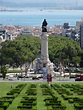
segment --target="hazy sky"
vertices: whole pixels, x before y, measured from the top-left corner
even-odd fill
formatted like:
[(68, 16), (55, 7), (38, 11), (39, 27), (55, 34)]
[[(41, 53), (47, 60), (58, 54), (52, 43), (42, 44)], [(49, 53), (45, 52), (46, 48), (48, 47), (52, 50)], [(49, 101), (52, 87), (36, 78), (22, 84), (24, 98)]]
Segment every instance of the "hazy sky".
[(39, 2), (59, 2), (57, 1), (64, 2), (73, 2), (74, 1), (74, 2), (78, 1), (80, 4), (80, 2), (83, 3), (83, 0), (34, 0), (35, 1), (31, 0), (0, 0), (0, 1), (4, 2), (8, 1), (6, 2), (13, 2), (11, 3), (16, 2), (16, 3), (23, 2), (21, 3), (28, 2), (26, 3), (30, 2), (28, 3)]
[(43, 2), (55, 2), (53, 3), (62, 2), (77, 2), (81, 4), (82, 2), (83, 4), (83, 0), (0, 0), (0, 2), (5, 2), (18, 3), (31, 3), (40, 2), (38, 3)]
[(83, 0), (0, 0), (0, 5), (5, 6), (15, 6), (20, 5), (21, 6), (25, 5), (25, 6), (29, 4), (38, 4), (43, 3), (41, 4), (46, 4), (51, 5), (49, 4), (53, 4), (57, 5), (55, 4), (69, 5), (73, 5), (78, 4), (79, 5), (83, 5)]

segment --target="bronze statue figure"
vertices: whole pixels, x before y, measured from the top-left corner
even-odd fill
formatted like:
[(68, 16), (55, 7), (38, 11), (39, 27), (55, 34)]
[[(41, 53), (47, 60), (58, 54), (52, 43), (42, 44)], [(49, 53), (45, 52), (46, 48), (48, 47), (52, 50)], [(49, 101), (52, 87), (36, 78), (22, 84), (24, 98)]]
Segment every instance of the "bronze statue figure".
[(47, 32), (47, 24), (48, 24), (46, 20), (45, 18), (42, 24), (42, 32)]

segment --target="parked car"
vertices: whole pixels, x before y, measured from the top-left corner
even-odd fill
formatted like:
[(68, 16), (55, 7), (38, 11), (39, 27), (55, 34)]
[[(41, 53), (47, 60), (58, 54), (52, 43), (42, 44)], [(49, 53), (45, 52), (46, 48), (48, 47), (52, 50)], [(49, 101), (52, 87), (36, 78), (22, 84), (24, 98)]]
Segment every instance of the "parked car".
[(8, 80), (13, 80), (14, 78), (14, 76), (13, 75), (9, 75), (8, 78)]
[(83, 74), (77, 74), (75, 80), (76, 81), (83, 81)]
[(31, 80), (39, 80), (39, 78), (35, 76), (31, 78), (33, 79)]
[(24, 76), (20, 75), (18, 75), (18, 78), (24, 78)]
[(71, 73), (70, 78), (76, 78), (76, 77), (73, 73), (72, 75)]

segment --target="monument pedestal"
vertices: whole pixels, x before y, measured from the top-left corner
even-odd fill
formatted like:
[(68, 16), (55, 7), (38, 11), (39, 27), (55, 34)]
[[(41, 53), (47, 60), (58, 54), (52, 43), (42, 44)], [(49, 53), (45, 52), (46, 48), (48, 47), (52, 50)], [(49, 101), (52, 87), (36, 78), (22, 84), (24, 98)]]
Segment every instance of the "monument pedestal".
[(53, 63), (51, 63), (50, 59), (49, 61), (48, 47), (48, 36), (49, 36), (47, 32), (47, 26), (46, 28), (47, 24), (46, 20), (45, 18), (42, 24), (42, 29), (41, 42), (41, 53), (40, 58), (37, 58), (36, 63), (36, 73), (40, 73), (38, 72), (41, 71), (43, 72), (43, 79), (47, 79), (48, 82), (51, 82), (52, 81), (53, 67)]
[(49, 34), (48, 36), (47, 32), (42, 32), (41, 39), (42, 40), (41, 45), (41, 57), (42, 67), (40, 68), (44, 68), (43, 67), (48, 69), (48, 72), (46, 73), (47, 75), (47, 81), (50, 82), (52, 81), (53, 67), (53, 62), (52, 64), (50, 60), (49, 60), (48, 47), (48, 38)]

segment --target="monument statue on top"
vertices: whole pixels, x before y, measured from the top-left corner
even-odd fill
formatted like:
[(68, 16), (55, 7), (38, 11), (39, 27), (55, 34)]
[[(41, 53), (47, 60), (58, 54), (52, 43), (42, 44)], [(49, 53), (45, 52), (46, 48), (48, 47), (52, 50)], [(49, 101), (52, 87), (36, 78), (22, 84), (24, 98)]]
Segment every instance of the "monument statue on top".
[(37, 68), (35, 70), (36, 73), (42, 72), (43, 74), (43, 79), (47, 79), (47, 82), (51, 82), (52, 80), (52, 75), (54, 71), (53, 70), (53, 64), (50, 60), (49, 58), (48, 47), (48, 39), (49, 35), (47, 30), (47, 26), (48, 24), (46, 20), (45, 18), (42, 23), (42, 28), (41, 41), (41, 48), (39, 52), (39, 57), (35, 59), (33, 63), (33, 67)]
[(51, 82), (52, 80), (53, 68), (53, 64), (50, 60), (49, 58), (48, 47), (48, 39), (49, 35), (47, 30), (47, 26), (48, 24), (45, 18), (44, 21), (42, 23), (42, 28), (41, 41), (41, 59), (40, 57), (41, 61), (41, 68), (43, 71), (43, 78), (45, 79), (46, 78), (48, 82)]
[(47, 24), (48, 24), (46, 20), (45, 18), (42, 24), (42, 32), (47, 32)]

